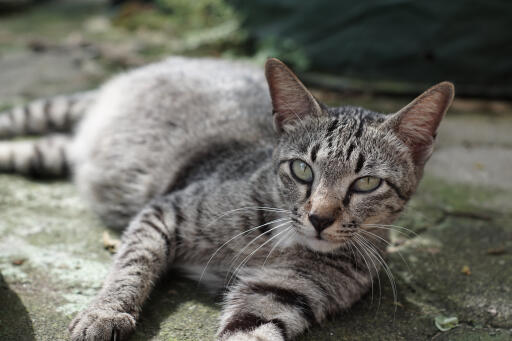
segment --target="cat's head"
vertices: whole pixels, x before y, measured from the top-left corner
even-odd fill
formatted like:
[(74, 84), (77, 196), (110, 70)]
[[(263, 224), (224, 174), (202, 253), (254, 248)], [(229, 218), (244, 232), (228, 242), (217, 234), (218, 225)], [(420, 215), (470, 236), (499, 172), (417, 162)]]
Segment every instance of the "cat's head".
[(438, 125), (452, 102), (455, 88), (448, 82), (441, 83), (429, 89), (398, 112), (390, 115), (385, 115), (354, 107), (344, 107), (330, 108), (317, 101), (288, 67), (276, 59), (269, 59), (266, 64), (266, 74), (273, 105), (274, 124), (279, 136), (274, 158), (281, 198), (292, 212), (297, 241), (314, 250), (325, 252), (333, 251), (349, 241), (373, 230), (378, 230), (377, 225), (390, 224), (399, 214), (416, 189), (423, 172), (424, 165), (431, 155)]

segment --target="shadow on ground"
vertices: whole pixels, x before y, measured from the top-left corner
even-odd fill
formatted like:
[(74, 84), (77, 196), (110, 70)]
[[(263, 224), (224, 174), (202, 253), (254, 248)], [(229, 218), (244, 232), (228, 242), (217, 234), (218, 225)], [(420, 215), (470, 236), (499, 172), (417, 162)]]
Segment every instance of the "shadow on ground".
[(0, 273), (0, 300), (1, 304), (0, 315), (0, 340), (16, 340), (25, 341), (36, 340), (32, 323), (29, 313), (20, 298), (15, 291), (11, 290)]
[(199, 286), (196, 282), (185, 279), (179, 272), (173, 271), (160, 281), (144, 307), (135, 333), (130, 340), (135, 341), (145, 341), (149, 338), (173, 340), (204, 340), (205, 335), (213, 336), (216, 331), (218, 311), (220, 306), (216, 298), (206, 293), (205, 289)]

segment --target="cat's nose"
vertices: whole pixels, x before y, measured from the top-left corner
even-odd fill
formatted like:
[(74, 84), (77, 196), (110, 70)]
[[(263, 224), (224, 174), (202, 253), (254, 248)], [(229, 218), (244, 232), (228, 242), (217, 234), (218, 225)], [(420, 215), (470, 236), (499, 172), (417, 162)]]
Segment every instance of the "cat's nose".
[(312, 214), (308, 217), (315, 230), (319, 233), (320, 233), (334, 222), (334, 219), (329, 217), (322, 217), (318, 215)]

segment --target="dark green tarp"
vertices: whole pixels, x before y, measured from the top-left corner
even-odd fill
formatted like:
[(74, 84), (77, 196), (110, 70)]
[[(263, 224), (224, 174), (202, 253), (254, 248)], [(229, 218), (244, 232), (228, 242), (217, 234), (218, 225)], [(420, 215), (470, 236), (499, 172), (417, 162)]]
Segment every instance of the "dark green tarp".
[[(258, 42), (271, 42), (290, 62), (304, 65), (306, 70), (370, 80), (386, 80), (422, 84), (448, 79), (453, 81), (467, 93), (512, 97), (512, 1), (491, 1), (433, 0), (429, 1), (393, 0), (332, 1), (328, 0), (233, 0), (236, 7), (244, 14), (246, 27)], [(291, 53), (295, 49), (301, 53)]]

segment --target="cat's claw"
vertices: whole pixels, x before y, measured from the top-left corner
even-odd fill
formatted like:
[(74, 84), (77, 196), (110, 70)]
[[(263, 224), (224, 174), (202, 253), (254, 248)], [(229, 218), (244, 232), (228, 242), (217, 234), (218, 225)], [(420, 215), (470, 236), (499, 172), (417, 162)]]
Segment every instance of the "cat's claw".
[(119, 341), (124, 340), (135, 330), (135, 319), (131, 314), (118, 312), (114, 310), (91, 307), (79, 313), (71, 323), (68, 328), (71, 335), (71, 341), (87, 341), (91, 340), (98, 341)]

